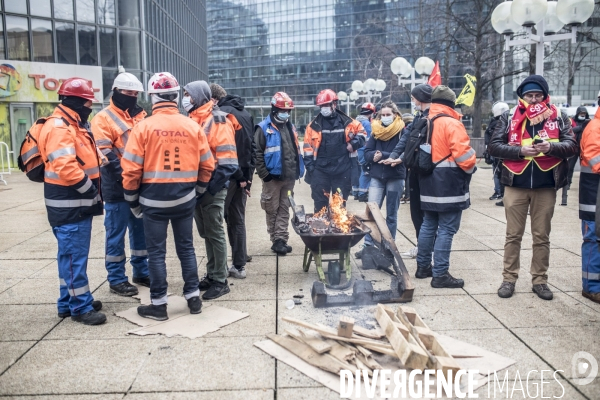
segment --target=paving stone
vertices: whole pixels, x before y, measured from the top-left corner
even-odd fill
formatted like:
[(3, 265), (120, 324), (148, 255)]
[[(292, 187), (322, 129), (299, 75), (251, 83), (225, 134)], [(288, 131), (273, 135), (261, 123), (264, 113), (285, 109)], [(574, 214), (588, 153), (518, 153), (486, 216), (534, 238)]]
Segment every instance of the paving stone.
[(277, 382), (278, 396), (282, 396), (281, 391), (282, 388), (303, 388), (302, 391), (306, 388), (313, 387), (315, 388), (324, 386), (290, 366), (280, 361), (277, 361)]
[[(53, 261), (51, 260), (0, 260), (0, 281), (4, 278), (33, 278), (47, 266), (51, 265)], [(53, 276), (48, 276), (48, 278), (52, 278), (57, 277), (57, 271)]]
[(287, 389), (287, 388), (278, 389), (277, 394), (277, 399), (294, 400), (312, 400), (316, 399), (323, 400), (340, 400), (340, 394), (328, 388), (324, 387), (319, 387), (317, 388), (303, 388), (299, 389), (291, 388)]
[(207, 334), (205, 338), (248, 336), (265, 336), (268, 334), (275, 333), (276, 327), (276, 311), (275, 300), (244, 300), (242, 301), (224, 301), (218, 304), (218, 306), (242, 312), (247, 312), (249, 316), (239, 321), (221, 328), (220, 330)]
[[(100, 394), (84, 394), (68, 395), (64, 394), (56, 395), (46, 395), (24, 396), (18, 396), (17, 398), (20, 400), (118, 400), (123, 399), (124, 394), (115, 394), (104, 393)], [(11, 399), (15, 399), (14, 395), (9, 397), (0, 396), (0, 400)]]
[(10, 366), (29, 349), (37, 342), (34, 341), (13, 341), (9, 342), (0, 342), (0, 373), (2, 373)]
[(61, 321), (57, 315), (57, 309), (55, 304), (45, 304), (41, 305), (0, 305), (0, 321), (2, 321), (2, 327), (0, 330), (0, 341), (31, 340), (39, 340), (57, 324)]
[(216, 398), (222, 399), (241, 400), (272, 400), (274, 397), (274, 391), (271, 389), (264, 389), (260, 390), (243, 390), (235, 391), (229, 390), (207, 391), (182, 392), (160, 393), (141, 393), (129, 392), (126, 397), (127, 399), (140, 400), (212, 400)]

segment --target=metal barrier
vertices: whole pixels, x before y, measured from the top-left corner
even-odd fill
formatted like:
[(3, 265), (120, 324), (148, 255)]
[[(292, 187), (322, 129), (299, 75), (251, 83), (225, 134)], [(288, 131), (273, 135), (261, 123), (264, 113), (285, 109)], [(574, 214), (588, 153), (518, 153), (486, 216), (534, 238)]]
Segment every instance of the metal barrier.
[(11, 154), (13, 154), (13, 151), (10, 151), (8, 146), (5, 142), (0, 142), (0, 181), (7, 185), (5, 178), (4, 180), (4, 175), (10, 175), (12, 170), (11, 165)]

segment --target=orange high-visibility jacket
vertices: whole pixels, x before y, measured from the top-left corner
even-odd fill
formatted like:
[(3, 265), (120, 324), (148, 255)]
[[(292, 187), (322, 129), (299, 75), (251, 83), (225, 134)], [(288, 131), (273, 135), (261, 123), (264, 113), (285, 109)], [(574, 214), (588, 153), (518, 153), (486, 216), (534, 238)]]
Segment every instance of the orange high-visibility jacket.
[[(433, 174), (419, 177), (421, 192), (421, 208), (426, 211), (447, 212), (467, 209), (470, 205), (470, 199), (469, 186), (471, 175), (475, 170), (476, 158), (475, 150), (470, 146), (470, 139), (461, 120), (462, 115), (446, 105), (433, 103), (429, 111), (428, 118), (431, 119), (439, 114), (446, 114), (451, 117), (440, 116), (434, 120), (430, 139), (432, 160), (435, 163), (441, 162), (434, 168)], [(448, 156), (445, 160), (441, 160)]]
[(189, 114), (190, 118), (198, 124), (206, 135), (210, 148), (216, 164), (216, 168), (208, 186), (208, 192), (213, 195), (223, 189), (233, 174), (237, 171), (238, 167), (237, 149), (235, 139), (235, 129), (242, 129), (236, 118), (232, 115), (221, 111), (210, 101)]
[(128, 139), (130, 130), (138, 123), (145, 118), (146, 114), (143, 110), (133, 117), (127, 112), (116, 107), (111, 98), (110, 105), (95, 115), (91, 122), (92, 130), (97, 146), (110, 162), (106, 165), (101, 167), (103, 200), (106, 202), (117, 202), (124, 201), (122, 183), (122, 170), (120, 161), (125, 149)]
[(600, 108), (598, 108), (594, 117), (587, 125), (582, 134), (581, 142), (580, 146), (581, 150), (581, 169), (579, 191), (579, 215), (581, 220), (595, 221), (597, 196), (600, 179)]
[(89, 123), (81, 124), (79, 116), (76, 112), (63, 105), (58, 105), (51, 116), (43, 126), (38, 138), (38, 145), (41, 156), (45, 162), (44, 195), (49, 221), (52, 227), (80, 221), (93, 215), (102, 215), (103, 211), (102, 199), (98, 191), (100, 178), (98, 154), (92, 134), (88, 131)]
[(197, 124), (180, 114), (176, 104), (172, 102), (163, 102), (153, 105), (153, 115), (140, 122), (131, 130), (121, 163), (125, 199), (134, 208), (139, 202), (143, 207), (143, 212), (165, 216), (195, 206), (196, 196), (205, 192), (214, 167), (214, 161), (205, 135)]

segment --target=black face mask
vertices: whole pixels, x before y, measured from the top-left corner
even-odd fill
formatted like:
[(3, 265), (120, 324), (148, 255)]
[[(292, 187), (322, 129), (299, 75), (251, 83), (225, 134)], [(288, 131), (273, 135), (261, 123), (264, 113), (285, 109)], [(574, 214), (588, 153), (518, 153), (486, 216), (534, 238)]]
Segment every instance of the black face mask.
[(91, 108), (84, 105), (88, 100), (79, 97), (73, 96), (68, 96), (63, 99), (61, 103), (65, 106), (71, 109), (76, 112), (79, 116), (82, 123), (86, 123), (92, 111)]
[(116, 87), (113, 91), (112, 100), (114, 105), (118, 108), (124, 111), (134, 109), (137, 103), (137, 97), (127, 95), (120, 93)]

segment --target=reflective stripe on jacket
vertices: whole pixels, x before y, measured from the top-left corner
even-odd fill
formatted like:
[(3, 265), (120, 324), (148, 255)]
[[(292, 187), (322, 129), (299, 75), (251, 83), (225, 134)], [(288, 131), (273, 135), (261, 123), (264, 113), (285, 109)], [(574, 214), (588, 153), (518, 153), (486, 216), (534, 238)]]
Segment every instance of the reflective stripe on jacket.
[(82, 125), (77, 113), (63, 105), (58, 105), (55, 109), (51, 119), (47, 120), (39, 134), (38, 145), (42, 157), (45, 162), (44, 197), (50, 223), (52, 227), (78, 222), (94, 215), (102, 215), (103, 211), (102, 198), (98, 191), (100, 180), (99, 164), (97, 151), (92, 134), (87, 128), (88, 124)]
[(238, 168), (237, 149), (235, 141), (235, 129), (242, 129), (235, 117), (224, 112), (218, 110), (218, 107), (214, 107), (212, 101), (209, 102), (200, 107), (189, 114), (190, 118), (198, 124), (199, 124), (206, 136), (210, 150), (214, 158), (215, 164), (215, 170), (208, 186), (208, 190), (213, 196), (227, 185), (229, 180)]
[(594, 117), (587, 125), (582, 134), (581, 141), (581, 167), (579, 191), (579, 216), (581, 220), (595, 221), (597, 196), (600, 179), (600, 107)]
[[(270, 174), (274, 175), (281, 176), (283, 172), (283, 158), (281, 146), (281, 133), (272, 122), (269, 114), (265, 119), (258, 124), (262, 131), (265, 138), (264, 161), (266, 167)], [(295, 126), (288, 121), (287, 128), (294, 133), (295, 145), (298, 152), (298, 156), (297, 161), (299, 168), (294, 179), (298, 179), (304, 175), (304, 163), (299, 144), (297, 132)]]
[(133, 117), (130, 117), (128, 112), (122, 110), (115, 106), (111, 98), (110, 105), (95, 115), (91, 122), (92, 131), (94, 135), (97, 146), (108, 159), (109, 164), (101, 167), (103, 200), (106, 202), (117, 202), (124, 201), (122, 182), (122, 169), (120, 164), (123, 153), (124, 154), (130, 131), (135, 125), (145, 118), (146, 112), (142, 111)]
[[(434, 120), (430, 141), (431, 145), (432, 159), (434, 163), (440, 162), (430, 175), (419, 177), (421, 192), (420, 198), (422, 210), (428, 211), (445, 212), (463, 210), (470, 207), (470, 198), (469, 186), (471, 175), (475, 170), (476, 158), (475, 150), (470, 146), (470, 140), (461, 121), (461, 115), (453, 109), (447, 106), (433, 103), (428, 114), (430, 119), (439, 114), (447, 114), (452, 117), (439, 117)], [(445, 160), (441, 160), (448, 156)]]
[(144, 212), (165, 215), (169, 215), (194, 206), (196, 194), (205, 192), (214, 167), (214, 161), (205, 135), (198, 125), (179, 113), (177, 106), (171, 102), (162, 102), (153, 105), (153, 115), (138, 123), (131, 131), (121, 163), (123, 170), (123, 184), (125, 199), (132, 206), (137, 206), (138, 202), (144, 206)]

